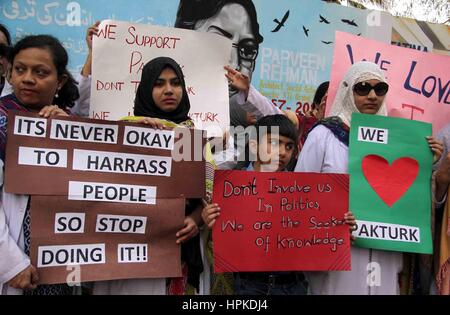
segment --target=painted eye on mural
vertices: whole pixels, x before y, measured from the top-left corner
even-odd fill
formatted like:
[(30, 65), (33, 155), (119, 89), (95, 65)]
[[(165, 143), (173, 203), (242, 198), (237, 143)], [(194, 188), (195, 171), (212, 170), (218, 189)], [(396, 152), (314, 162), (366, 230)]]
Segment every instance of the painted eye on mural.
[(237, 45), (233, 43), (233, 47), (237, 47), (240, 58), (244, 59), (245, 60), (255, 60), (258, 54), (258, 47), (252, 39), (245, 39), (240, 41)]

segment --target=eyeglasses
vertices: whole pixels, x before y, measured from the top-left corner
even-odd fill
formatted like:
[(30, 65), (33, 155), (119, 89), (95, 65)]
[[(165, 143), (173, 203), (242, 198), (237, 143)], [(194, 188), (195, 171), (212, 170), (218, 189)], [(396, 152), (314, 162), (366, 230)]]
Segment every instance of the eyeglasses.
[(233, 43), (232, 46), (236, 48), (237, 48), (239, 58), (245, 60), (249, 61), (253, 61), (256, 60), (258, 53), (258, 45), (251, 39), (243, 39), (237, 44)]
[(384, 82), (380, 82), (373, 86), (367, 82), (362, 82), (355, 84), (353, 87), (353, 91), (360, 96), (367, 96), (373, 88), (373, 91), (374, 89), (376, 95), (379, 96), (383, 96), (388, 92), (389, 86), (388, 84)]

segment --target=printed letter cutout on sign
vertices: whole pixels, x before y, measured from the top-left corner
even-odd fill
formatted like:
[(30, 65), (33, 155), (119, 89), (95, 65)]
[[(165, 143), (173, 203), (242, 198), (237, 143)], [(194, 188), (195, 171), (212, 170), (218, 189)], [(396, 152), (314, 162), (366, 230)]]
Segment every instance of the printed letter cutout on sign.
[(79, 266), (80, 274), (80, 281), (97, 281), (117, 279), (181, 277), (181, 266), (179, 245), (175, 244), (175, 234), (183, 224), (185, 199), (159, 199), (156, 205), (125, 204), (108, 202), (70, 201), (65, 197), (43, 196), (33, 196), (31, 204), (32, 222), (31, 236), (32, 240), (30, 257), (33, 265), (39, 270), (39, 284), (65, 283), (70, 271), (69, 266)]

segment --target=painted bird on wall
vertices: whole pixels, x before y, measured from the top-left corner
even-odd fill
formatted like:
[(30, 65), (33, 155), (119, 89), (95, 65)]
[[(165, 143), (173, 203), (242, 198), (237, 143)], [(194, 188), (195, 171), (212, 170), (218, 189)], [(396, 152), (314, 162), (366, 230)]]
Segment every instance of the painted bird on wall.
[(281, 22), (277, 19), (272, 20), (278, 25), (270, 32), (278, 32), (281, 28), (281, 27), (285, 26), (284, 24), (288, 18), (289, 16), (290, 11), (288, 10), (283, 17), (281, 21)]

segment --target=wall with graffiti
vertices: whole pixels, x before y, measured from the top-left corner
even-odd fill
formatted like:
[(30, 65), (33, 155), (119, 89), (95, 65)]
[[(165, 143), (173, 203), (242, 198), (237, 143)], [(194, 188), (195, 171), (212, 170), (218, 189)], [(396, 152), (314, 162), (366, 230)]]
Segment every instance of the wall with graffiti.
[(390, 14), (341, 6), (320, 1), (302, 0), (257, 0), (253, 1), (239, 0), (137, 0), (133, 1), (119, 0), (76, 1), (22, 0), (3, 0), (0, 4), (0, 21), (10, 29), (14, 41), (28, 34), (46, 33), (53, 34), (61, 40), (70, 54), (70, 70), (75, 73), (80, 71), (87, 53), (85, 38), (86, 29), (97, 20), (110, 19), (139, 23), (181, 27), (211, 32), (230, 38), (233, 42), (233, 52), (230, 58), (230, 64), (251, 76), (253, 85), (282, 109), (305, 111), (309, 109), (316, 88), (321, 82), (329, 80), (331, 69), (335, 37), (335, 31), (342, 31), (356, 35), (422, 51), (450, 55), (450, 27), (408, 19), (394, 18)]

